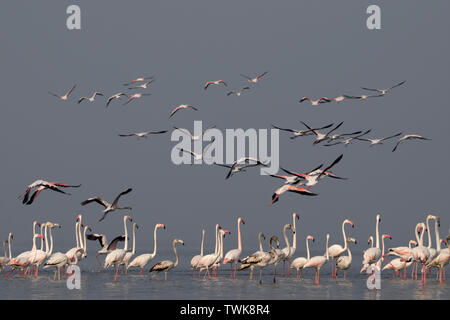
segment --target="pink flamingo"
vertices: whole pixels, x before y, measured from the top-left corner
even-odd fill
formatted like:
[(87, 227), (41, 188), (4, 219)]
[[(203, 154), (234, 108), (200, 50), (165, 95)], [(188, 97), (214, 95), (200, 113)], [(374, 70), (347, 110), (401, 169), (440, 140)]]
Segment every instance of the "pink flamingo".
[[(224, 259), (223, 264), (230, 263), (231, 273), (231, 278), (236, 278), (237, 261), (238, 262), (239, 261), (241, 253), (242, 253), (242, 243), (240, 227), (240, 223), (245, 224), (245, 222), (243, 218), (239, 217), (237, 221), (238, 242), (238, 248), (236, 249), (231, 250), (227, 252)], [(234, 274), (233, 276), (233, 263), (235, 267)]]

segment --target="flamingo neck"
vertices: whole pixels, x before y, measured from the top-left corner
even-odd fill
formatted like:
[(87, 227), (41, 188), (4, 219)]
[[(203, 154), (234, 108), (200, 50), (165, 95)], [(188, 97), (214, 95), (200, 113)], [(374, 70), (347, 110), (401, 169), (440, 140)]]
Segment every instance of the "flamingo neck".
[(204, 252), (204, 239), (205, 231), (203, 228), (202, 233), (201, 248), (201, 250), (200, 255), (203, 256)]
[(260, 252), (263, 252), (262, 243), (262, 238), (261, 240), (262, 236), (261, 233), (258, 238), (259, 244)]
[(133, 242), (132, 253), (134, 256), (135, 252), (135, 231), (136, 227), (135, 226), (137, 225), (133, 224)]
[(156, 234), (158, 226), (156, 224), (154, 230), (154, 236), (153, 234), (154, 240), (154, 247), (152, 255), (154, 257), (156, 255), (157, 249), (157, 234)]
[(83, 243), (82, 247), (84, 251), (83, 255), (84, 254), (85, 256), (87, 251), (86, 240), (86, 233), (88, 228), (87, 225), (84, 229), (83, 238)]
[(46, 252), (46, 255), (47, 257), (51, 255), (53, 250), (53, 242), (52, 231), (52, 227), (50, 227), (48, 233), (49, 231), (50, 243), (50, 248), (48, 252), (47, 254)]
[(10, 261), (12, 258), (11, 243), (11, 233), (8, 238), (9, 255), (9, 257)]
[(238, 219), (238, 250), (242, 251), (242, 241), (241, 237), (240, 224), (240, 219)]
[(348, 249), (348, 245), (345, 229), (345, 222), (343, 222), (342, 227), (342, 231), (344, 242), (344, 248), (342, 249), (346, 250)]
[(418, 230), (419, 225), (420, 224), (416, 225), (415, 230), (415, 234), (416, 240), (419, 245), (420, 241)]
[(439, 252), (440, 252), (441, 248), (440, 239), (439, 231), (439, 227), (437, 219), (435, 219), (435, 233), (436, 247), (436, 251)]
[[(48, 232), (48, 227), (46, 223), (44, 230), (45, 244), (45, 249), (46, 249), (45, 251), (46, 255), (47, 255), (49, 251), (48, 238), (47, 236)], [(41, 251), (43, 251), (42, 246), (41, 244)], [(42, 239), (41, 240), (42, 242)]]
[(379, 237), (379, 220), (377, 217), (376, 228), (376, 248), (380, 248)]
[(176, 248), (176, 244), (174, 241), (173, 246), (173, 247), (176, 258), (174, 265), (175, 268), (178, 264), (179, 260), (179, 259)]
[(128, 249), (128, 235), (126, 223), (127, 220), (125, 216), (123, 221), (124, 225), (125, 239), (125, 243), (124, 250), (127, 251)]
[(84, 245), (81, 231), (82, 225), (81, 218), (78, 226), (78, 231), (79, 243), (78, 248), (84, 248)]
[(283, 235), (287, 246), (288, 252), (289, 254), (290, 250), (290, 244), (286, 233), (287, 229), (287, 227), (284, 227), (283, 230)]
[(217, 255), (218, 251), (218, 227), (220, 226), (216, 225), (215, 240), (215, 250), (214, 254)]
[(348, 253), (348, 257), (351, 264), (352, 261), (352, 256), (351, 252), (350, 247), (347, 248)]
[[(40, 233), (41, 234), (43, 234), (43, 230), (44, 230), (45, 234), (47, 230), (46, 228), (46, 224), (44, 229), (44, 225), (41, 224)], [(41, 237), (41, 241), (40, 250), (43, 251), (44, 247), (44, 241)], [(48, 247), (47, 245), (47, 241), (46, 243), (46, 251)], [(46, 238), (46, 234), (44, 235)]]
[(431, 238), (431, 234), (429, 226), (429, 223), (430, 217), (427, 217), (426, 222), (428, 237), (428, 244), (427, 248), (430, 249), (432, 244)]
[(426, 228), (423, 228), (423, 231), (420, 236), (419, 241), (419, 246), (422, 246), (423, 248), (423, 238), (425, 231), (424, 229)]
[(2, 242), (4, 254), (4, 257), (8, 256), (7, 255), (5, 242)]
[(220, 237), (220, 252), (219, 259), (220, 261), (223, 257), (223, 243), (224, 233), (222, 233)]
[(295, 250), (296, 248), (296, 240), (297, 236), (296, 225), (296, 217), (294, 214), (293, 219), (293, 225), (295, 232), (293, 235), (293, 241), (292, 246)]
[(329, 243), (329, 238), (327, 235), (326, 244), (326, 251), (325, 256), (326, 254), (326, 259), (329, 260), (329, 251), (328, 247)]
[(308, 238), (306, 238), (306, 242), (307, 254), (307, 261), (311, 260), (310, 259), (310, 255), (309, 244)]

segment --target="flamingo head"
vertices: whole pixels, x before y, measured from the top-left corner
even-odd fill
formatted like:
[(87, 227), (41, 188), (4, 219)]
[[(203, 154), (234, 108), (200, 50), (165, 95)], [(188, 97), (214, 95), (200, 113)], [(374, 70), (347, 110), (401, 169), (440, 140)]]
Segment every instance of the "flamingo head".
[(344, 222), (344, 223), (349, 224), (350, 224), (353, 229), (354, 227), (354, 223), (350, 220), (346, 219)]
[(232, 233), (228, 230), (223, 230), (224, 236), (227, 234), (231, 234)]
[(163, 224), (157, 224), (158, 225), (155, 227), (160, 228), (166, 229), (165, 225)]
[(381, 222), (381, 215), (379, 214), (377, 214), (376, 218), (377, 222)]
[(309, 235), (307, 236), (307, 240), (312, 240), (314, 243), (315, 240), (313, 236)]
[(261, 232), (259, 236), (263, 238), (264, 238), (265, 241), (266, 237), (262, 232)]
[(75, 221), (77, 222), (81, 221), (82, 218), (82, 214), (78, 214)]
[(92, 228), (89, 226), (85, 226), (85, 229), (90, 230), (88, 231), (92, 232)]
[(242, 224), (246, 224), (245, 223), (244, 219), (240, 217), (239, 219)]
[(299, 220), (300, 217), (299, 214), (295, 213), (293, 214), (296, 219)]
[(418, 245), (417, 241), (413, 240), (411, 240), (411, 244), (412, 244), (417, 247)]
[(41, 225), (41, 223), (37, 221), (34, 221), (34, 225), (35, 224), (40, 227)]
[(383, 237), (382, 235), (383, 239), (388, 238), (391, 240), (392, 240), (392, 237), (388, 234), (383, 234)]
[(132, 222), (133, 220), (131, 216), (125, 215), (124, 218), (124, 220), (128, 220), (128, 221)]

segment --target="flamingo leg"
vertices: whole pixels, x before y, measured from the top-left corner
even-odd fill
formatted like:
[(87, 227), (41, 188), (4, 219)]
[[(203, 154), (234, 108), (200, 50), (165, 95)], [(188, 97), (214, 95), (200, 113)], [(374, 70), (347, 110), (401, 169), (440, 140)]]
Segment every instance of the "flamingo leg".
[(115, 267), (115, 273), (114, 282), (115, 284), (117, 280), (117, 276), (119, 269), (119, 265), (115, 265), (116, 269)]
[(285, 260), (283, 260), (282, 274), (282, 278), (284, 278), (285, 274)]
[(262, 284), (262, 268), (260, 268), (260, 275), (259, 280), (259, 284)]
[(288, 279), (290, 276), (291, 263), (289, 259), (288, 264)]
[(141, 267), (140, 270), (140, 274), (142, 277), (143, 273), (143, 267)]
[(233, 274), (232, 263), (230, 263), (230, 278), (233, 278)]
[(238, 263), (234, 263), (235, 268), (234, 273), (234, 279), (236, 279), (237, 264)]

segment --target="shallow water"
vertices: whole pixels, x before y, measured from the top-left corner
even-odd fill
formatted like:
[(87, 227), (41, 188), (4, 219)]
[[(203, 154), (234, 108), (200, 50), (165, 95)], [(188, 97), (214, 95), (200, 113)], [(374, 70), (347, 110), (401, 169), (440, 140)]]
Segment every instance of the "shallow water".
[(366, 285), (366, 276), (358, 273), (362, 262), (357, 253), (353, 265), (347, 272), (346, 279), (340, 278), (336, 280), (330, 278), (331, 270), (331, 262), (327, 263), (321, 271), (320, 284), (316, 286), (314, 282), (314, 270), (303, 270), (302, 279), (296, 279), (296, 273), (294, 269), (289, 279), (281, 277), (281, 264), (277, 268), (277, 283), (273, 284), (273, 265), (263, 270), (263, 285), (258, 284), (259, 271), (255, 269), (253, 281), (249, 281), (249, 271), (238, 272), (236, 280), (229, 279), (230, 271), (230, 265), (220, 266), (217, 278), (207, 279), (193, 279), (192, 272), (188, 266), (190, 258), (197, 253), (185, 251), (180, 253), (180, 265), (168, 273), (166, 282), (162, 273), (151, 278), (148, 272), (149, 268), (156, 262), (167, 258), (172, 259), (169, 252), (149, 263), (144, 272), (144, 276), (140, 276), (138, 269), (130, 269), (127, 275), (119, 273), (117, 283), (113, 283), (113, 269), (99, 272), (93, 255), (79, 263), (81, 271), (81, 289), (69, 290), (66, 285), (66, 279), (59, 281), (53, 281), (53, 271), (40, 269), (38, 278), (21, 278), (16, 272), (8, 279), (0, 278), (0, 295), (6, 299), (192, 299), (196, 300), (209, 299), (280, 299), (284, 300), (307, 299), (444, 299), (450, 298), (450, 287), (448, 281), (441, 285), (436, 279), (436, 271), (428, 278), (426, 288), (421, 289), (420, 281), (392, 279), (392, 271), (386, 271), (381, 274), (381, 290), (369, 290)]

